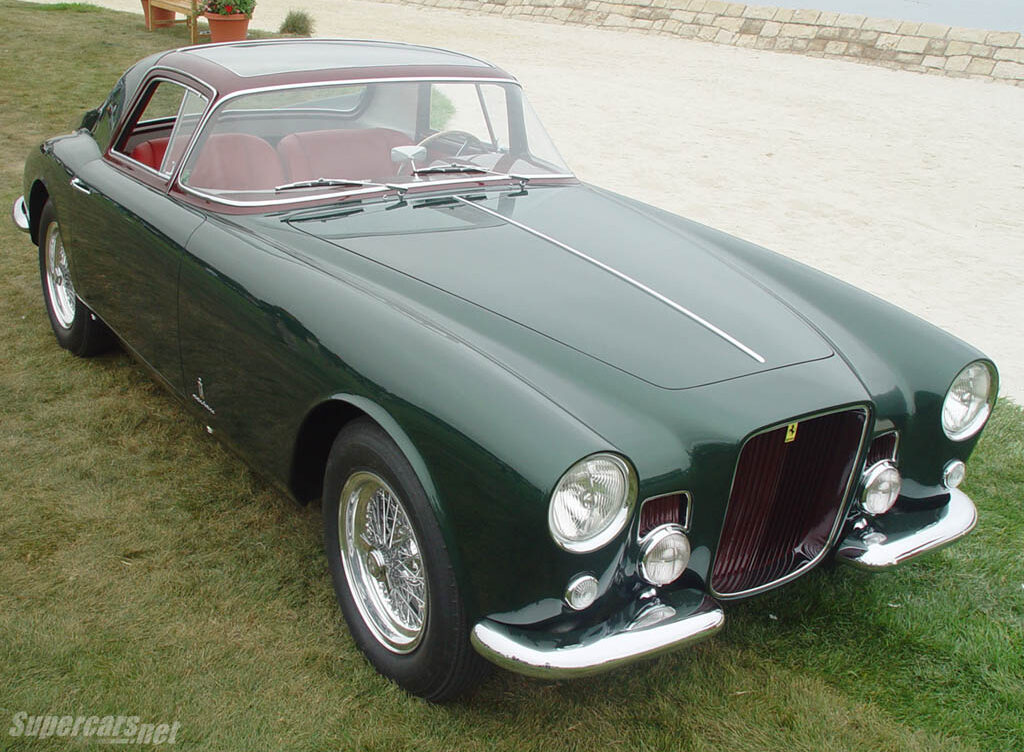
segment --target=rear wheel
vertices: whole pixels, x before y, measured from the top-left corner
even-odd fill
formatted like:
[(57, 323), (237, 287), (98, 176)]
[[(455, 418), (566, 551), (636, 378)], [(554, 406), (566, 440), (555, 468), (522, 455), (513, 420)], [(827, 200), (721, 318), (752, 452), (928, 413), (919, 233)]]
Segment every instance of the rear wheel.
[(437, 520), (411, 465), (387, 434), (369, 419), (359, 419), (344, 428), (333, 443), (325, 475), (323, 509), (325, 547), (337, 599), (355, 642), (379, 672), (412, 693), (436, 702), (448, 701), (469, 690), (482, 677), (486, 664), (469, 644), (469, 627), (458, 586)]
[(78, 299), (70, 274), (68, 252), (64, 245), (54, 203), (48, 199), (41, 213), (39, 239), (39, 259), (43, 296), (50, 322), (58, 343), (77, 356), (85, 357), (101, 353), (113, 345), (113, 335), (103, 322)]

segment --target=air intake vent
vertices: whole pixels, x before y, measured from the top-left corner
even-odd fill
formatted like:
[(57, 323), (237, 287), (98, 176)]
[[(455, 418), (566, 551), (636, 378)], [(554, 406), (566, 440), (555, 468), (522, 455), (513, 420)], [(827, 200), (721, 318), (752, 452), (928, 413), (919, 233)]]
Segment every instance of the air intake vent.
[(847, 496), (868, 419), (867, 410), (860, 408), (811, 418), (765, 431), (749, 439), (741, 450), (711, 578), (712, 591), (723, 597), (749, 595), (790, 579), (814, 565), (824, 553), (836, 529)]
[(896, 461), (896, 456), (898, 439), (898, 435), (894, 430), (875, 437), (871, 443), (868, 452), (865, 467), (870, 467), (878, 462), (885, 460)]
[(683, 492), (647, 498), (641, 506), (640, 519), (638, 534), (641, 538), (656, 527), (665, 524), (678, 524), (685, 529), (689, 529), (689, 495)]

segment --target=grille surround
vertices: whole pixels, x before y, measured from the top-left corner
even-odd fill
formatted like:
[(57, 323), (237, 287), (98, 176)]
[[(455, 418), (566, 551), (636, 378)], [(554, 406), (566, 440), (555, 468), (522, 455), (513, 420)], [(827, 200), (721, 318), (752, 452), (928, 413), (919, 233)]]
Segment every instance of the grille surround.
[[(866, 455), (872, 415), (867, 405), (854, 405), (825, 411), (778, 423), (752, 433), (743, 441), (733, 474), (722, 527), (708, 579), (708, 587), (711, 594), (724, 600), (745, 597), (772, 589), (795, 579), (814, 567), (827, 555), (840, 533), (851, 503), (860, 468)], [(777, 525), (780, 479), (776, 476), (772, 493), (764, 495), (759, 488), (755, 494), (749, 489), (740, 488), (740, 499), (736, 499), (738, 479), (750, 485), (758, 480), (740, 476), (744, 469), (744, 453), (759, 437), (786, 430), (787, 426), (797, 422), (801, 428), (808, 422), (832, 416), (856, 416), (860, 423), (859, 433), (854, 444), (851, 431), (849, 447), (842, 449), (840, 454), (819, 452), (816, 457), (824, 461), (847, 461), (847, 476), (838, 497), (821, 512), (829, 518), (834, 517), (817, 553), (780, 575), (734, 589), (729, 587), (721, 588), (721, 580), (746, 577), (755, 567), (750, 567), (738, 575), (728, 570), (720, 572), (720, 565), (729, 568), (737, 556), (755, 560), (775, 541), (765, 539), (772, 526)], [(750, 514), (758, 501), (770, 509), (764, 512), (758, 511), (762, 518), (762, 531), (752, 529), (748, 520), (732, 515)], [(727, 537), (731, 532), (735, 536), (738, 531), (730, 528), (738, 528), (743, 535), (754, 535), (757, 545), (738, 549)], [(799, 550), (812, 539), (815, 529), (812, 525), (796, 543), (798, 547), (790, 554), (795, 561)], [(822, 501), (806, 495), (798, 503), (812, 507)], [(780, 477), (784, 471), (785, 459), (781, 459), (773, 469)], [(778, 560), (762, 564), (761, 568), (778, 566)], [(805, 524), (811, 517), (802, 506), (798, 511), (805, 513)], [(750, 500), (743, 498), (744, 491), (753, 496)]]

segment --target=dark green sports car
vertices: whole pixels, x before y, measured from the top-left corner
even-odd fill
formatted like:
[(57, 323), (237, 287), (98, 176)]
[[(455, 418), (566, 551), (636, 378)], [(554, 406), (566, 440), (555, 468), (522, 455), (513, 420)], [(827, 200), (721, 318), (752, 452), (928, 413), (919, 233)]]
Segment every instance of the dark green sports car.
[(957, 487), (997, 395), (997, 369), (980, 351), (891, 305), (771, 251), (577, 180), (563, 162), (511, 75), (474, 57), (406, 44), (322, 40), (276, 40), (184, 48), (152, 56), (131, 67), (76, 132), (48, 140), (29, 156), (14, 219), (38, 246), (43, 298), (58, 343), (79, 356), (95, 354), (119, 341), (209, 427), (301, 503), (321, 499), (326, 551), (337, 597), (355, 641), (378, 670), (412, 692), (440, 702), (468, 690), (489, 662), (539, 677), (579, 677), (681, 647), (721, 629), (724, 603), (781, 586), (830, 558), (871, 569), (887, 568), (965, 535), (976, 524), (975, 506)]

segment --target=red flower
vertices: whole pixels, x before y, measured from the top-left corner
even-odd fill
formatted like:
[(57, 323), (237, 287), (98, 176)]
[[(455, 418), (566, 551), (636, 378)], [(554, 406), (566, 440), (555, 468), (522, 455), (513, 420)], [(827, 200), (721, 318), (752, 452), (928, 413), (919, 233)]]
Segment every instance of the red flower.
[(233, 6), (231, 5), (226, 5), (225, 8), (226, 13), (230, 14), (234, 12)]

